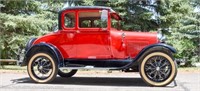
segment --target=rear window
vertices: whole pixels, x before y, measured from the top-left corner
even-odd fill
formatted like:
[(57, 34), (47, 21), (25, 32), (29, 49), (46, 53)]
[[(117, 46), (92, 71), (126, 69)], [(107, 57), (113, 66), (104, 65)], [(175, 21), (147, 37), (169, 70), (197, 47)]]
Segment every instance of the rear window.
[(65, 14), (65, 27), (68, 28), (74, 28), (75, 26), (75, 12), (69, 12)]

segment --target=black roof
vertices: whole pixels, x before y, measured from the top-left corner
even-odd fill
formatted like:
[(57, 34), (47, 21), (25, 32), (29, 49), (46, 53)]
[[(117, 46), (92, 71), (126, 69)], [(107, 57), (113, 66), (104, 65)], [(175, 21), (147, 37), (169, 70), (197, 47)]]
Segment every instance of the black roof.
[(73, 6), (71, 7), (67, 7), (61, 10), (60, 12), (64, 11), (65, 10), (79, 9), (106, 9), (112, 11), (110, 12), (115, 12), (114, 9), (113, 11), (111, 7), (101, 6)]

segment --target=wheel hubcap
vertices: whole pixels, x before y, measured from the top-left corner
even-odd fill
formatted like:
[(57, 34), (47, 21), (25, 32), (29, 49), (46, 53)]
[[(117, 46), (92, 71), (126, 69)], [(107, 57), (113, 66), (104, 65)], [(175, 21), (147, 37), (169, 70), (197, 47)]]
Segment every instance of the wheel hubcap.
[(42, 80), (42, 79), (46, 79), (47, 78), (51, 75), (52, 71), (52, 64), (48, 58), (44, 57), (39, 57), (35, 58), (35, 60), (33, 62), (31, 68), (32, 66), (32, 72), (34, 76), (35, 74), (35, 77)]
[(160, 67), (156, 67), (156, 71), (159, 71), (160, 69)]
[(39, 70), (42, 70), (44, 68), (41, 66), (39, 66)]
[(145, 73), (149, 79), (153, 81), (160, 82), (164, 81), (170, 76), (172, 69), (170, 62), (164, 57), (162, 56), (154, 56), (150, 58), (149, 58), (146, 63), (145, 66)]

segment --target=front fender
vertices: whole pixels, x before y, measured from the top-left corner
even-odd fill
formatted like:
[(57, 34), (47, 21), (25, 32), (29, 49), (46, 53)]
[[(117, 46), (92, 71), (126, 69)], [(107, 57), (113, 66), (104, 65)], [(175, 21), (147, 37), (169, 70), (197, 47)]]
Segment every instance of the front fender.
[(176, 49), (171, 46), (164, 43), (157, 43), (159, 44), (155, 44), (145, 47), (143, 50), (151, 49), (149, 48), (160, 46), (158, 47), (163, 47), (169, 49), (172, 53), (176, 53), (177, 52)]
[(171, 46), (164, 43), (160, 43), (156, 44), (150, 45), (142, 49), (136, 57), (135, 60), (137, 60), (148, 50), (155, 47), (161, 47), (165, 48), (169, 50), (173, 53), (176, 53), (177, 52), (176, 49)]
[(33, 54), (39, 52), (43, 52), (52, 53), (55, 57), (58, 62), (58, 63), (60, 67), (60, 63), (64, 60), (63, 57), (58, 48), (57, 49), (54, 45), (45, 43), (41, 43), (34, 45), (30, 48), (28, 49), (25, 55), (25, 60), (24, 60), (27, 66), (28, 61)]
[(146, 52), (151, 49), (153, 48), (160, 47), (163, 52), (163, 49), (166, 49), (172, 52), (172, 53), (176, 53), (177, 52), (176, 49), (169, 45), (163, 43), (160, 43), (156, 44), (150, 45), (142, 49), (135, 58), (131, 59), (133, 61), (131, 63), (121, 69), (126, 69), (131, 68), (136, 66), (136, 68), (139, 64), (139, 61), (144, 57), (145, 53)]

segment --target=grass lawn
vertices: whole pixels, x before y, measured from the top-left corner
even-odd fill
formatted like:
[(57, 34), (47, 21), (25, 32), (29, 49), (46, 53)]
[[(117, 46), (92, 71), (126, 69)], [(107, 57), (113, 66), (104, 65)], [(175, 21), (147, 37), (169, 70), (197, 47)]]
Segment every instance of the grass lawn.
[(26, 66), (22, 67), (15, 65), (0, 65), (0, 70), (26, 70), (27, 67)]

